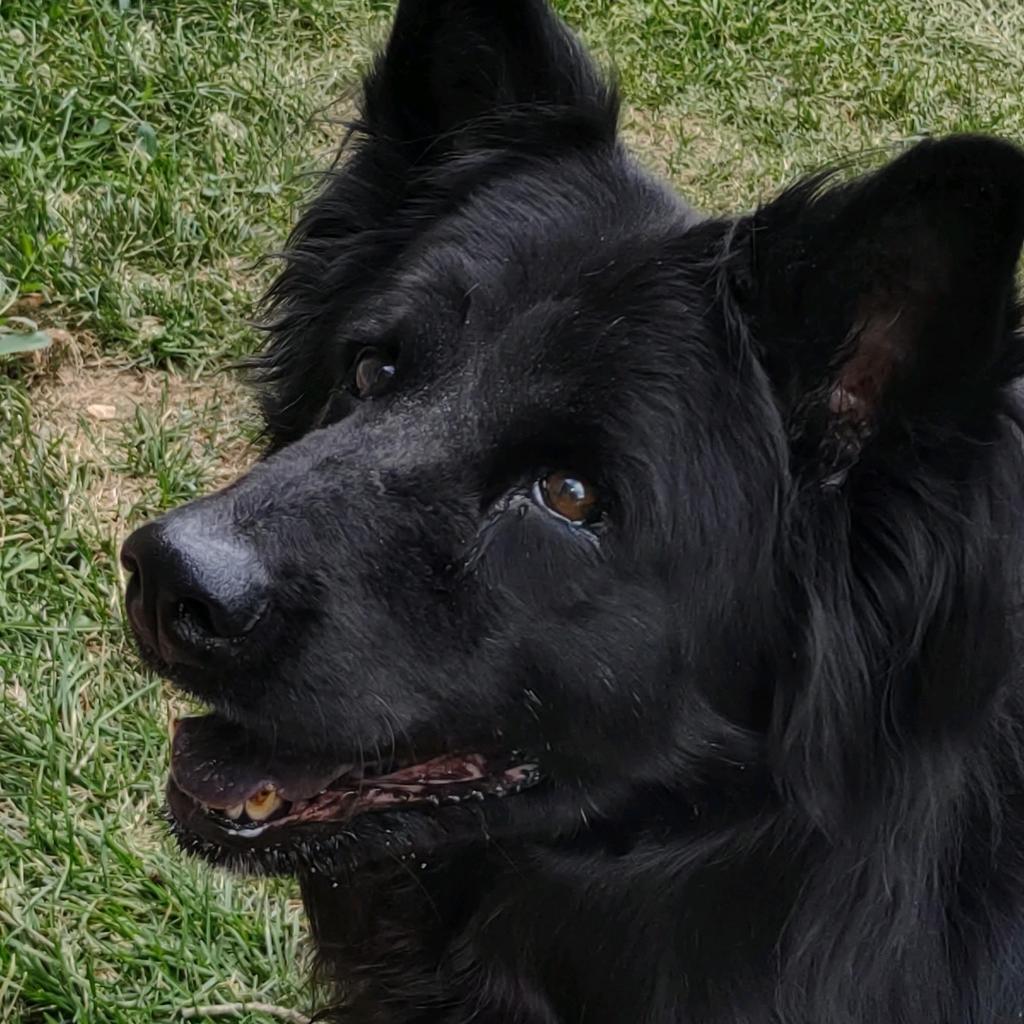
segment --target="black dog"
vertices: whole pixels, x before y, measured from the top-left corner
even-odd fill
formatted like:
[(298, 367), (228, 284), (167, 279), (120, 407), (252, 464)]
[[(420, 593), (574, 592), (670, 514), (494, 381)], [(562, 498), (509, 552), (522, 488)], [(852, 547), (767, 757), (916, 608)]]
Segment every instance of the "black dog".
[(649, 177), (616, 141), (617, 98), (541, 0), (402, 0), (390, 44), (368, 78), (354, 151), (302, 219), (269, 300), (270, 345), (260, 364), (271, 453), (238, 483), (139, 530), (124, 547), (130, 620), (151, 663), (215, 710), (178, 728), (168, 797), (183, 847), (237, 869), (298, 874), (339, 1020), (384, 1024), (986, 1024), (1024, 1012), (1024, 708), (1022, 704), (1022, 406), (1013, 389), (1024, 364), (1013, 280), (1024, 231), (1024, 154), (1005, 142), (965, 137), (919, 144), (877, 173), (848, 183), (815, 176), (748, 217), (706, 220)]

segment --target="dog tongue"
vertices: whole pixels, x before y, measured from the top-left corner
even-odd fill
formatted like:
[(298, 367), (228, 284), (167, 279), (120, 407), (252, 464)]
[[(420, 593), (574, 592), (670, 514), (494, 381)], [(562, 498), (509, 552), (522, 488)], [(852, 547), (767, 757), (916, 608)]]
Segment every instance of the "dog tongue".
[(263, 741), (248, 735), (238, 727), (213, 714), (176, 721), (172, 744), (171, 774), (177, 786), (195, 799), (211, 807), (224, 808), (242, 803), (271, 786), (286, 800), (293, 801), (310, 799), (346, 770), (344, 765), (307, 755), (292, 760)]

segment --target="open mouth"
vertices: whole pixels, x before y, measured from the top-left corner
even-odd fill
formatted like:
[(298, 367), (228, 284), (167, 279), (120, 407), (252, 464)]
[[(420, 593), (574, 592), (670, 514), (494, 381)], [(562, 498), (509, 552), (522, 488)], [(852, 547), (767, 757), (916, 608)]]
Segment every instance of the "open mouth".
[(512, 795), (539, 782), (539, 767), (526, 756), (514, 752), (503, 756), (476, 753), (442, 754), (416, 764), (366, 764), (340, 763), (320, 756), (278, 752), (212, 713), (175, 722), (168, 796), (173, 815), (194, 825), (197, 815), (203, 819), (204, 831), (237, 842), (256, 841), (297, 826), (343, 824), (364, 813), (418, 806), (427, 809)]

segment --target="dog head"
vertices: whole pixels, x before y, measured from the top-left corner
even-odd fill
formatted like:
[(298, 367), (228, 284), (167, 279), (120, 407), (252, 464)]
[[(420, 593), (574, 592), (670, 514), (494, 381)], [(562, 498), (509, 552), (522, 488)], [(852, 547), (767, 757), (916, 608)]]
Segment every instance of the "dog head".
[[(704, 219), (638, 166), (616, 137), (617, 96), (543, 1), (402, 0), (388, 46), (369, 75), (348, 158), (299, 221), (268, 303), (269, 346), (257, 363), (270, 451), (239, 481), (139, 529), (124, 545), (128, 616), (145, 656), (156, 669), (214, 710), (177, 728), (168, 801), (182, 842), (218, 862), (263, 870), (336, 869), (509, 833), (555, 839), (598, 819), (708, 790), (759, 800), (807, 790), (820, 752), (837, 791), (872, 768), (848, 763), (843, 737), (851, 716), (881, 716), (888, 692), (876, 671), (898, 643), (911, 647), (960, 608), (938, 573), (963, 535), (963, 516), (997, 503), (971, 483), (1007, 443), (1000, 396), (1014, 374), (1012, 277), (1024, 230), (1024, 157), (1010, 145), (971, 137), (920, 144), (877, 173), (845, 184), (818, 176), (744, 218)], [(957, 710), (982, 696), (947, 695)]]

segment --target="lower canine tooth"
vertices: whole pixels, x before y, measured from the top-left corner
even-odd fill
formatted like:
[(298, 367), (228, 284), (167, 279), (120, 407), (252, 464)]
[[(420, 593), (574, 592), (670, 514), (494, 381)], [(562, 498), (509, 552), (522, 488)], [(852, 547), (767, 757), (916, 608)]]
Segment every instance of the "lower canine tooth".
[(245, 802), (244, 808), (249, 817), (255, 821), (265, 821), (285, 803), (273, 788), (267, 788)]
[(237, 820), (245, 809), (245, 803), (239, 803), (239, 804), (226, 808), (224, 813), (230, 820)]

